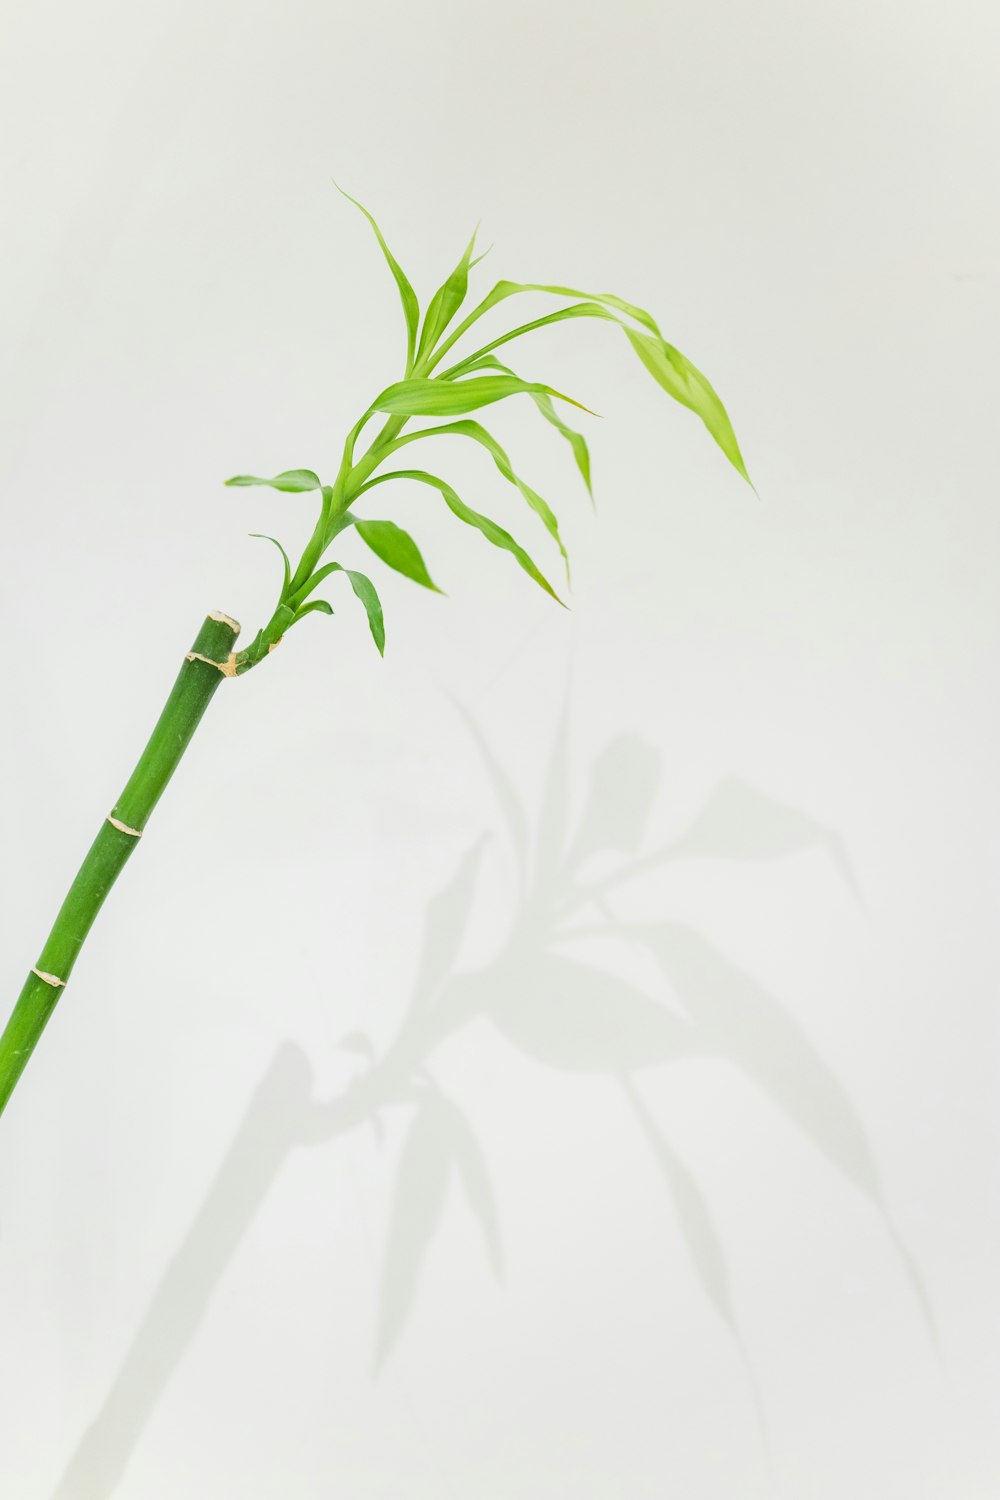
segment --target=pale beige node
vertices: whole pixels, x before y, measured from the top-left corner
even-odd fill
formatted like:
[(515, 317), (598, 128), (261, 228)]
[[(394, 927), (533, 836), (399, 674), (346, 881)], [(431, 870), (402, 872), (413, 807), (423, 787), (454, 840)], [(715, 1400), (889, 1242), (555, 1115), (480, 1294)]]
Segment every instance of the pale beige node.
[(66, 981), (54, 975), (40, 969), (33, 967), (31, 972), (44, 982), (54, 988), (65, 987)]
[(109, 814), (106, 820), (114, 827), (128, 836), (139, 839), (142, 835), (142, 830), (138, 830), (133, 828)]
[(225, 662), (218, 662), (200, 653), (189, 652), (185, 654), (185, 659), (189, 661), (200, 661), (214, 667), (227, 677), (236, 677), (236, 657), (232, 653)]
[(241, 632), (241, 627), (239, 623), (224, 613), (222, 612), (211, 612), (208, 617), (214, 621), (228, 625), (237, 635)]

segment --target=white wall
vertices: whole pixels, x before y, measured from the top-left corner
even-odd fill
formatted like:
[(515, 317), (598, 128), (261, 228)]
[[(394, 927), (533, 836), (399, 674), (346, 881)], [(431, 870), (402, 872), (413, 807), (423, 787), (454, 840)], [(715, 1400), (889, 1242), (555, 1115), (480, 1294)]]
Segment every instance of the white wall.
[[(0, 1129), (0, 1492), (20, 1500), (163, 1500), (181, 1495), (409, 1500), (743, 1500), (984, 1500), (997, 1492), (997, 1141), (998, 665), (996, 11), (979, 3), (604, 5), (116, 3), (6, 2), (0, 31), (3, 638), (5, 732), (0, 743), (0, 980), (12, 1001), (77, 861), (120, 786), (205, 610), (222, 607), (254, 630), (272, 606), (276, 561), (248, 530), (300, 544), (311, 522), (308, 498), (221, 488), (228, 473), (336, 465), (343, 431), (399, 365), (400, 309), (367, 227), (331, 187), (331, 174), (368, 203), (421, 290), (434, 289), (480, 216), (491, 256), (477, 273), (610, 289), (656, 310), (669, 337), (709, 373), (731, 409), (760, 498), (731, 472), (696, 421), (658, 392), (612, 328), (578, 322), (538, 336), (516, 363), (594, 406), (595, 518), (559, 439), (515, 402), (494, 424), (563, 517), (575, 567), (569, 616), (425, 495), (400, 489), (385, 512), (413, 526), (447, 601), (380, 573), (390, 644), (380, 665), (353, 599), (298, 628), (271, 663), (221, 694), (86, 953)], [(616, 742), (594, 805), (613, 835), (648, 811), (634, 852), (596, 853), (582, 873), (591, 882), (693, 833), (577, 919), (618, 933), (553, 944), (549, 915), (512, 943), (518, 880), (502, 813), (465, 715), (471, 715), (548, 847), (586, 802), (594, 758)], [(410, 1009), (426, 921), (442, 934), (468, 897), (468, 930), (417, 1037), (436, 1085), (461, 1109), (487, 1160), (493, 1198), (440, 1190), (439, 1156), (460, 1127), (431, 1118), (404, 1152), (413, 1106), (382, 1109), (384, 1140), (336, 1100), (365, 1062), (336, 1044), (362, 1030), (382, 1055)], [(461, 491), (546, 549), (483, 455), (440, 450)], [(466, 999), (490, 1015), (434, 1039), (435, 1006)], [(677, 1014), (697, 1015), (701, 1058), (670, 1059)], [(657, 930), (674, 983), (626, 929)], [(477, 879), (448, 885), (483, 833)], [(379, 1322), (399, 1337), (373, 1378)]]

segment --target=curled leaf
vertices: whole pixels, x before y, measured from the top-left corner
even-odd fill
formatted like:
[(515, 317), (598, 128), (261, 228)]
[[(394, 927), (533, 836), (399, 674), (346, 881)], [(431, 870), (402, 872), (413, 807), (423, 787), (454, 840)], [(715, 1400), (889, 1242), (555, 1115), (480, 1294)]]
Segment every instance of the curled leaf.
[(379, 475), (368, 481), (362, 491), (394, 479), (410, 479), (437, 489), (441, 494), (449, 508), (459, 519), (476, 529), (495, 546), (510, 553), (526, 573), (558, 603), (563, 603), (527, 553), (504, 529), (488, 518), (465, 504), (450, 485), (441, 479), (424, 471), (416, 470), (401, 470)]
[(380, 655), (384, 655), (385, 634), (382, 607), (376, 590), (370, 579), (362, 573), (346, 568), (338, 562), (333, 561), (320, 568), (309, 578), (301, 591), (295, 596), (299, 601), (297, 612), (299, 616), (306, 611), (301, 601), (326, 579), (336, 573), (345, 573), (355, 594), (365, 607), (372, 636)]
[(569, 579), (569, 561), (559, 530), (557, 518), (545, 500), (516, 474), (505, 450), (486, 428), (472, 419), (429, 428), (403, 435), (394, 442), (393, 447), (395, 451), (409, 443), (424, 438), (443, 435), (463, 436), (480, 444), (490, 455), (499, 471), (507, 481), (516, 487), (529, 506), (540, 519), (560, 550)]
[(290, 584), (291, 570), (290, 559), (282, 545), (277, 539), (266, 534), (252, 533), (249, 535), (255, 539), (262, 539), (270, 541), (278, 550), (282, 557), (284, 574), (283, 579), (282, 594), (281, 596), (283, 600)]
[[(566, 424), (559, 415), (549, 395), (531, 391), (532, 399), (540, 413), (569, 443), (576, 463), (592, 501), (593, 497), (590, 457), (588, 446), (583, 435)], [(465, 373), (470, 374), (480, 369), (493, 369), (516, 378), (516, 373), (491, 354), (467, 363)]]
[(708, 431), (733, 465), (749, 484), (750, 479), (729, 417), (720, 399), (708, 379), (678, 350), (662, 339), (624, 327), (630, 343), (649, 372), (666, 392), (701, 418)]
[(506, 343), (538, 329), (567, 320), (583, 317), (597, 318), (620, 323), (613, 313), (598, 302), (588, 301), (570, 306), (526, 323), (497, 337), (470, 356), (441, 374), (438, 378), (450, 379), (465, 372), (467, 366)]
[(577, 289), (558, 285), (500, 281), (439, 348), (435, 363), (477, 319), (510, 296), (528, 292), (587, 298), (584, 302), (536, 320), (498, 337), (446, 373), (451, 377), (466, 370), (477, 358), (502, 344), (560, 319), (584, 316), (606, 318), (616, 322), (651, 375), (671, 397), (697, 414), (736, 470), (750, 481), (729, 416), (710, 382), (682, 353), (664, 339), (654, 318), (647, 311), (612, 294), (588, 294)]
[(411, 284), (392, 254), (373, 216), (360, 202), (347, 193), (335, 183), (338, 191), (362, 213), (371, 226), (399, 291), (407, 330), (407, 372), (411, 371), (414, 361), (416, 339), (419, 320), (419, 303)]

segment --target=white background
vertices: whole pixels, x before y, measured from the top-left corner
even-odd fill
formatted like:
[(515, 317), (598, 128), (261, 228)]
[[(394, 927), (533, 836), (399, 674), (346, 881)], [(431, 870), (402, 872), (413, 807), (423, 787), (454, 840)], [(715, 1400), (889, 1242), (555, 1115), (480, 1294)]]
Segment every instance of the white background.
[[(493, 252), (477, 273), (611, 290), (654, 309), (669, 337), (711, 375), (732, 413), (760, 498), (729, 469), (697, 421), (658, 391), (610, 325), (572, 322), (526, 341), (514, 363), (592, 405), (596, 517), (560, 440), (520, 401), (494, 420), (527, 477), (557, 505), (575, 564), (569, 616), (425, 493), (387, 491), (384, 512), (412, 526), (447, 601), (378, 574), (389, 630), (383, 664), (346, 589), (333, 620), (311, 617), (262, 670), (224, 688), (93, 937), (0, 1129), (0, 1491), (16, 1500), (163, 1500), (172, 1496), (370, 1500), (743, 1500), (984, 1500), (998, 1493), (997, 945), (1000, 854), (996, 703), (1000, 638), (996, 432), (998, 22), (987, 4), (504, 4), (3, 3), (0, 34), (3, 711), (0, 796), (0, 981), (12, 1002), (81, 855), (128, 773), (204, 612), (221, 607), (255, 630), (273, 606), (277, 564), (259, 529), (301, 546), (312, 520), (310, 498), (221, 488), (229, 473), (336, 467), (343, 431), (400, 366), (400, 307), (369, 231), (330, 178), (366, 200), (423, 295), (449, 270), (478, 218)], [(651, 865), (584, 920), (686, 924), (746, 977), (716, 1055), (666, 1065), (642, 1042), (645, 1136), (619, 1076), (623, 1040), (684, 1006), (644, 949), (601, 938), (560, 950), (608, 975), (556, 996), (508, 934), (518, 903), (515, 866), (470, 714), (535, 823), (563, 704), (566, 766), (552, 774), (578, 816), (596, 755), (616, 739), (619, 769), (592, 804), (613, 828), (647, 770), (661, 773), (637, 856), (676, 840), (724, 782), (686, 857)], [(499, 1284), (459, 1177), (435, 1207), (433, 1159), (397, 1187), (413, 1106), (385, 1108), (384, 1128), (327, 1129), (323, 1109), (367, 1064), (337, 1043), (360, 1030), (384, 1054), (410, 1007), (428, 912), (470, 846), (486, 835), (456, 972), (486, 972), (487, 1001), (508, 1023), (471, 1022), (428, 1050), (429, 1074), (470, 1123), (487, 1160), (504, 1256)], [(482, 455), (451, 444), (434, 457), (466, 495), (546, 553), (544, 535)], [(409, 1315), (378, 1375), (371, 1373), (379, 1319), (408, 1308)], [(603, 852), (584, 871), (593, 880), (634, 856)]]

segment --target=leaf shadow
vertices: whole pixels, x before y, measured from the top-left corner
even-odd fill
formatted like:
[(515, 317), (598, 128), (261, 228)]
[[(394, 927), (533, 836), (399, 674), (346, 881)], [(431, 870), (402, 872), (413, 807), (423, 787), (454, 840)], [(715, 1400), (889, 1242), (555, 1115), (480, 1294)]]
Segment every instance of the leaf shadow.
[[(617, 914), (610, 901), (657, 869), (689, 859), (774, 860), (823, 849), (857, 896), (857, 881), (838, 836), (804, 814), (733, 778), (723, 782), (685, 832), (672, 842), (644, 854), (663, 769), (662, 752), (635, 733), (612, 734), (593, 758), (578, 807), (573, 798), (569, 693), (563, 702), (535, 818), (467, 708), (455, 706), (478, 750), (500, 814), (497, 830), (486, 830), (462, 852), (449, 879), (426, 903), (423, 940), (411, 993), (395, 1036), (381, 1049), (362, 1031), (346, 1036), (342, 1045), (359, 1059), (359, 1072), (342, 1094), (317, 1098), (308, 1058), (295, 1044), (283, 1043), (255, 1089), (228, 1151), (149, 1303), (103, 1401), (53, 1492), (53, 1500), (107, 1500), (117, 1489), (154, 1411), (206, 1316), (215, 1292), (288, 1158), (299, 1149), (325, 1146), (351, 1131), (370, 1127), (382, 1141), (384, 1112), (399, 1109), (407, 1117), (393, 1181), (378, 1291), (372, 1370), (382, 1371), (412, 1317), (424, 1268), (444, 1225), (451, 1194), (460, 1194), (479, 1228), (487, 1261), (499, 1282), (505, 1261), (499, 1211), (485, 1153), (471, 1121), (428, 1071), (441, 1045), (473, 1022), (490, 1024), (514, 1051), (561, 1072), (611, 1081), (650, 1156), (706, 1302), (725, 1326), (743, 1370), (769, 1469), (770, 1441), (762, 1396), (739, 1324), (727, 1252), (704, 1191), (657, 1123), (636, 1079), (692, 1058), (724, 1060), (748, 1077), (847, 1182), (866, 1196), (883, 1221), (935, 1344), (933, 1311), (914, 1259), (892, 1224), (869, 1136), (847, 1092), (790, 1011), (734, 964), (701, 932), (670, 919), (642, 923)], [(504, 938), (485, 964), (462, 966), (485, 858), (507, 839), (517, 872)], [(581, 957), (580, 943), (597, 936), (605, 947), (642, 950), (663, 978), (662, 992), (650, 993), (612, 969)]]

